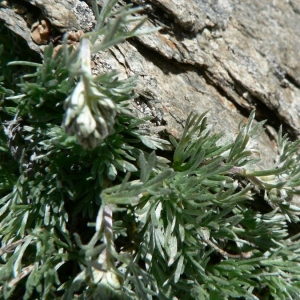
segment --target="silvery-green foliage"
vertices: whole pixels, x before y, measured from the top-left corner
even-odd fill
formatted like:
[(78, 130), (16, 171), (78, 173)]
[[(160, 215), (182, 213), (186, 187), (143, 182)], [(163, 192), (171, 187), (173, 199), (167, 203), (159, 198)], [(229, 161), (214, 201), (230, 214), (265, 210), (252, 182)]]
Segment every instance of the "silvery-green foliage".
[[(262, 294), (268, 297), (277, 297), (281, 299), (292, 299), (299, 295), (298, 279), (300, 259), (299, 255), (292, 252), (299, 246), (299, 235), (291, 237), (288, 232), (288, 224), (290, 220), (285, 217), (287, 210), (291, 214), (297, 211), (287, 202), (285, 211), (270, 206), (269, 212), (261, 213), (257, 208), (264, 199), (257, 193), (258, 189), (268, 192), (266, 188), (261, 186), (254, 178), (259, 178), (262, 171), (254, 171), (258, 152), (253, 146), (253, 141), (262, 131), (263, 122), (254, 124), (254, 112), (252, 112), (246, 125), (241, 125), (239, 133), (234, 141), (222, 140), (223, 134), (213, 134), (210, 127), (206, 125), (206, 116), (193, 114), (187, 119), (186, 126), (181, 138), (178, 142), (171, 136), (175, 149), (171, 167), (157, 174), (151, 172), (154, 157), (150, 155), (148, 160), (140, 156), (140, 180), (129, 181), (127, 177), (121, 185), (105, 189), (102, 193), (102, 208), (115, 204), (120, 209), (126, 210), (125, 216), (131, 214), (130, 220), (134, 223), (135, 233), (132, 247), (120, 249), (131, 254), (132, 260), (140, 265), (151, 274), (152, 280), (143, 288), (146, 295), (150, 285), (153, 293), (160, 299), (226, 299), (238, 297), (245, 297), (249, 299), (258, 299), (254, 294)], [(296, 152), (296, 143), (291, 143), (285, 139), (286, 149)], [(282, 149), (276, 165), (286, 159), (286, 150)], [(123, 276), (132, 276), (128, 265), (123, 271)], [(285, 187), (288, 188), (295, 180), (296, 176), (286, 181)], [(290, 164), (286, 164), (280, 173), (289, 172)], [(118, 245), (120, 237), (116, 229), (115, 244)], [(132, 299), (140, 299), (140, 294), (131, 294)], [(147, 299), (156, 299), (149, 291)], [(278, 174), (275, 167), (268, 174)], [(289, 193), (299, 194), (296, 188)], [(284, 145), (281, 138), (278, 145)], [(297, 221), (295, 214), (292, 221)]]
[[(171, 136), (172, 160), (159, 156), (154, 151), (159, 149), (163, 156), (171, 147), (169, 142), (152, 135), (140, 126), (149, 119), (134, 118), (125, 103), (134, 97), (135, 78), (120, 80), (116, 72), (92, 76), (90, 66), (90, 55), (117, 44), (127, 38), (152, 31), (143, 28), (145, 18), (136, 16), (138, 9), (122, 5), (114, 1), (103, 1), (102, 11), (98, 12), (97, 1), (93, 1), (97, 22), (94, 32), (84, 35), (78, 48), (68, 48), (66, 43), (55, 56), (52, 45), (46, 46), (43, 62), (11, 62), (9, 67), (23, 65), (17, 86), (12, 86), (9, 73), (0, 75), (1, 110), (0, 151), (0, 265), (1, 299), (273, 299), (296, 299), (300, 298), (299, 273), (300, 267), (298, 221), (299, 208), (292, 205), (293, 197), (299, 194), (300, 179), (299, 158), (299, 141), (290, 141), (280, 130), (278, 142), (280, 152), (273, 168), (264, 171), (259, 168), (259, 153), (254, 145), (262, 130), (264, 122), (255, 122), (255, 111), (251, 113), (246, 124), (241, 123), (237, 136), (233, 139), (226, 138), (226, 132), (213, 133), (207, 113), (200, 115), (193, 113), (187, 118), (182, 137), (178, 140)], [(7, 50), (4, 44), (0, 64), (8, 62)]]

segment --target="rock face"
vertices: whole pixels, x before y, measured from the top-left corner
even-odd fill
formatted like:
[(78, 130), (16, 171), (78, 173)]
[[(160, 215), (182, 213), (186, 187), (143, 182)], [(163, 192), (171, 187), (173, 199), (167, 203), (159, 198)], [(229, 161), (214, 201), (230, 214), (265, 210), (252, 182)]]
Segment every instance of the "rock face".
[[(144, 12), (149, 17), (147, 27), (161, 26), (161, 30), (154, 34), (134, 39), (94, 56), (95, 72), (116, 69), (120, 71), (122, 76), (139, 75), (139, 81), (136, 91), (140, 96), (133, 104), (140, 113), (152, 115), (159, 130), (165, 128), (170, 133), (179, 137), (188, 114), (192, 111), (200, 113), (209, 110), (210, 122), (216, 122), (216, 129), (221, 129), (228, 133), (235, 134), (240, 121), (247, 117), (252, 109), (256, 109), (258, 120), (268, 119), (266, 132), (259, 141), (263, 159), (262, 167), (268, 167), (276, 155), (276, 132), (281, 123), (294, 139), (300, 135), (300, 50), (300, 5), (298, 0), (281, 1), (265, 0), (204, 0), (133, 0), (133, 4), (144, 6)], [(59, 33), (71, 30), (80, 30), (87, 31), (92, 27), (94, 20), (91, 11), (86, 3), (79, 1), (27, 0), (27, 8), (36, 7)], [(9, 28), (25, 38), (33, 50), (42, 52), (42, 46), (35, 45), (30, 38), (30, 27), (9, 3), (0, 8), (0, 17)]]

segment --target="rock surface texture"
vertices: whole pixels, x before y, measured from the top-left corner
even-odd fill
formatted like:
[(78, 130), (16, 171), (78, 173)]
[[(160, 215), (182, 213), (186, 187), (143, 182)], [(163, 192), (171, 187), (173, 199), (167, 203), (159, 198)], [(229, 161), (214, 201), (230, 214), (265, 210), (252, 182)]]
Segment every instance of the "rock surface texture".
[[(179, 137), (189, 112), (193, 111), (200, 113), (209, 110), (210, 122), (216, 122), (216, 128), (234, 135), (240, 122), (246, 119), (252, 109), (256, 109), (258, 120), (268, 119), (265, 134), (260, 138), (259, 145), (263, 159), (262, 168), (270, 165), (276, 155), (276, 133), (281, 123), (285, 129), (294, 139), (300, 135), (300, 14), (300, 5), (298, 0), (277, 1), (271, 0), (204, 0), (133, 0), (134, 5), (144, 6), (144, 14), (148, 15), (147, 27), (161, 26), (161, 30), (157, 33), (130, 40), (107, 51), (94, 55), (94, 72), (101, 72), (114, 69), (120, 70), (121, 76), (139, 75), (139, 81), (136, 91), (140, 96), (133, 103), (139, 113), (153, 116), (157, 131), (165, 129), (174, 136)], [(0, 18), (10, 29), (27, 40), (29, 46), (35, 51), (42, 53), (44, 46), (35, 44), (30, 36), (31, 26), (24, 16), (14, 8), (16, 4), (22, 5), (29, 11), (36, 9), (35, 13), (36, 19), (46, 18), (50, 23), (57, 35), (68, 31), (89, 31), (94, 23), (94, 17), (87, 3), (77, 0), (72, 1), (68, 0), (28, 0), (16, 2), (1, 1)], [(41, 15), (36, 15), (37, 10)]]

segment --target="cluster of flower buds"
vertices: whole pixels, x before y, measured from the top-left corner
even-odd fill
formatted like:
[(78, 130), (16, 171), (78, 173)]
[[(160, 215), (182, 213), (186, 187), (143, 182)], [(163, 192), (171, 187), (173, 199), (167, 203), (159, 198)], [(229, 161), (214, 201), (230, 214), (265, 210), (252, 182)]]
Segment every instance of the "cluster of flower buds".
[(63, 122), (63, 127), (68, 135), (75, 135), (78, 143), (87, 149), (95, 149), (107, 136), (113, 132), (116, 113), (115, 103), (106, 96), (101, 93), (92, 79), (93, 79), (91, 72), (91, 60), (89, 39), (83, 38), (81, 42), (79, 58), (81, 61), (81, 71), (80, 79), (71, 95), (65, 100), (65, 108), (66, 112)]

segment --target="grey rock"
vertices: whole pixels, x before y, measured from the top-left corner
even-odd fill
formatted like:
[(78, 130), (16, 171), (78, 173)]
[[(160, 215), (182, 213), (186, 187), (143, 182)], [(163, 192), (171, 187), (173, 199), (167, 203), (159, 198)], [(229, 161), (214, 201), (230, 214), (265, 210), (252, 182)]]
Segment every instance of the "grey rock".
[(48, 0), (27, 0), (25, 1), (41, 9), (43, 16), (47, 18), (56, 29), (62, 33), (73, 30), (80, 30), (87, 31), (91, 29), (93, 25), (94, 18), (92, 12), (86, 3), (82, 2), (78, 0), (66, 0), (62, 1)]

